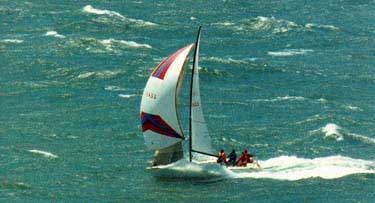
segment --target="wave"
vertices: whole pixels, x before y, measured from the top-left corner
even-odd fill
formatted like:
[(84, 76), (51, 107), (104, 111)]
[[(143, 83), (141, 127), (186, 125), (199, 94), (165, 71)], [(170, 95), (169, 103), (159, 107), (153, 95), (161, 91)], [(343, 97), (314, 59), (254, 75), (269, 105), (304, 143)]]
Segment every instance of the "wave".
[(371, 161), (341, 156), (332, 156), (312, 159), (300, 158), (293, 156), (282, 156), (274, 158), (263, 161), (258, 161), (262, 168), (261, 170), (253, 172), (236, 173), (232, 172), (230, 177), (237, 178), (262, 178), (293, 181), (304, 179), (312, 178), (335, 179), (354, 174), (375, 173), (375, 167), (374, 169), (375, 162)]
[(285, 56), (302, 55), (310, 52), (314, 52), (314, 50), (308, 49), (286, 49), (282, 51), (271, 52), (271, 51), (266, 53), (269, 55), (274, 56)]
[(117, 12), (108, 10), (103, 10), (94, 8), (90, 5), (87, 5), (82, 8), (82, 11), (86, 13), (100, 15), (104, 15), (112, 17), (116, 17), (124, 21), (129, 21), (127, 22), (134, 23), (139, 25), (148, 26), (156, 26), (157, 24), (152, 22), (146, 21), (139, 19), (128, 18), (124, 16)]
[[(311, 23), (308, 23), (304, 25), (295, 23), (295, 22), (283, 19), (279, 19), (274, 17), (270, 17), (258, 16), (257, 17), (248, 19), (243, 19), (245, 20), (240, 21), (240, 25), (237, 26), (233, 25), (233, 27), (237, 30), (263, 31), (270, 31), (275, 34), (284, 33), (292, 31), (309, 31), (317, 29), (324, 29), (332, 31), (336, 31), (340, 30), (339, 28), (332, 25), (323, 25)], [(232, 24), (230, 24), (226, 26), (232, 26)]]
[(118, 96), (122, 98), (126, 98), (126, 99), (136, 96), (135, 94), (119, 94)]
[(45, 34), (45, 36), (50, 36), (58, 38), (67, 38), (63, 35), (59, 34), (55, 31), (47, 31)]
[(235, 25), (235, 23), (229, 22), (216, 22), (218, 23), (213, 23), (210, 25), (223, 26), (231, 26)]
[(1, 181), (3, 182), (0, 182), (0, 189), (22, 189), (20, 190), (30, 189), (32, 188), (31, 185), (21, 182), (10, 182), (4, 181), (6, 182)]
[(258, 17), (247, 19), (242, 21), (243, 24), (241, 26), (237, 27), (237, 30), (259, 30), (272, 31), (272, 33), (284, 33), (301, 27), (301, 26), (291, 21), (286, 20), (282, 19), (277, 19), (274, 17), (268, 17), (258, 16)]
[(103, 15), (116, 16), (122, 18), (126, 18), (119, 13), (114, 11), (106, 10), (96, 9), (91, 6), (92, 5), (87, 5), (85, 6), (84, 6), (82, 10), (84, 10), (82, 11), (88, 13), (92, 14)]
[(0, 40), (0, 42), (6, 43), (10, 43), (17, 44), (25, 42), (23, 40), (15, 39), (2, 39), (4, 40)]
[(333, 137), (338, 141), (342, 141), (344, 138), (342, 134), (339, 132), (343, 129), (341, 127), (335, 124), (332, 124), (330, 123), (325, 126), (321, 128), (321, 130), (324, 134), (325, 132), (325, 138)]
[(349, 136), (353, 139), (354, 139), (367, 144), (375, 144), (375, 138), (370, 138), (363, 135), (352, 133), (349, 132), (348, 135)]
[(31, 150), (28, 151), (35, 154), (43, 155), (44, 157), (51, 158), (58, 158), (58, 156), (53, 154), (49, 152), (39, 150), (35, 149)]
[(364, 111), (360, 108), (355, 106), (348, 105), (344, 107), (351, 111)]
[(104, 88), (105, 90), (110, 91), (124, 91), (125, 89), (118, 86), (108, 86)]
[(81, 79), (91, 77), (93, 75), (95, 75), (95, 72), (88, 72), (80, 74), (79, 74), (77, 78)]
[(78, 79), (83, 79), (95, 76), (95, 77), (100, 78), (111, 78), (121, 73), (123, 71), (118, 70), (112, 71), (106, 70), (102, 70), (104, 71), (96, 71), (82, 73), (77, 76)]
[(143, 44), (132, 41), (119, 40), (111, 38), (107, 39), (103, 39), (101, 40), (94, 38), (80, 38), (78, 39), (72, 39), (68, 40), (65, 44), (68, 48), (83, 49), (84, 49), (89, 52), (96, 53), (111, 53), (120, 54), (125, 49), (152, 49), (152, 46), (147, 44)]
[(251, 101), (262, 102), (271, 102), (288, 101), (302, 101), (306, 100), (306, 98), (301, 96), (293, 96), (285, 95), (287, 96), (272, 98), (274, 99), (255, 99)]
[(311, 116), (307, 118), (304, 120), (296, 122), (296, 124), (301, 124), (305, 123), (312, 122), (324, 119), (324, 117), (318, 114)]
[(217, 62), (225, 64), (247, 64), (249, 60), (250, 61), (254, 61), (257, 59), (255, 58), (251, 58), (244, 60), (239, 59), (235, 59), (228, 57), (229, 58), (212, 57), (202, 57), (201, 60), (204, 61), (208, 61)]
[(339, 28), (332, 25), (322, 25), (310, 23), (305, 24), (305, 27), (311, 29), (317, 28), (322, 29), (326, 29), (334, 31), (336, 31), (340, 30)]
[(120, 45), (122, 45), (133, 48), (145, 48), (150, 49), (153, 47), (147, 44), (142, 44), (132, 41), (119, 40), (113, 39), (112, 38), (110, 39), (99, 40), (98, 42), (104, 46), (109, 50), (113, 50), (113, 46)]
[(363, 143), (370, 144), (375, 144), (375, 138), (371, 138), (366, 136), (354, 133), (351, 132), (346, 129), (341, 127), (341, 126), (331, 123), (329, 123), (323, 127), (313, 131), (311, 132), (314, 133), (320, 132), (324, 133), (324, 138), (333, 138), (337, 141), (343, 141), (345, 137), (351, 138), (351, 139), (359, 141)]

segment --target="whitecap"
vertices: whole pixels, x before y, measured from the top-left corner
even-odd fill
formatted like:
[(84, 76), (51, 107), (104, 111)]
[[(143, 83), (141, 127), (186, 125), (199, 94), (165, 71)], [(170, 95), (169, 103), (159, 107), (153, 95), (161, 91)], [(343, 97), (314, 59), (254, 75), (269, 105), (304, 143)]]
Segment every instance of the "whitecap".
[(237, 30), (242, 30), (246, 29), (251, 30), (271, 30), (273, 34), (274, 33), (276, 34), (279, 33), (283, 33), (296, 29), (303, 27), (291, 21), (286, 20), (282, 19), (277, 19), (274, 17), (267, 17), (259, 16), (254, 18), (244, 20), (242, 25), (238, 26), (237, 25)]
[(275, 56), (285, 56), (302, 55), (310, 52), (314, 52), (314, 50), (308, 49), (284, 49), (286, 50), (278, 51), (271, 51), (267, 52), (268, 55)]
[(100, 15), (106, 15), (112, 17), (116, 17), (122, 20), (130, 22), (141, 25), (150, 26), (154, 26), (158, 24), (152, 22), (146, 21), (139, 19), (128, 18), (124, 16), (117, 12), (108, 10), (97, 9), (93, 7), (90, 5), (85, 5), (87, 6), (83, 7), (82, 11), (86, 13)]
[(310, 23), (306, 23), (308, 24), (305, 24), (305, 27), (310, 29), (319, 28), (326, 29), (334, 31), (336, 31), (340, 30), (339, 28), (332, 25), (322, 25)]
[(371, 138), (366, 136), (355, 133), (353, 133), (346, 129), (338, 125), (331, 123), (329, 123), (323, 127), (318, 129), (318, 130), (311, 131), (311, 133), (323, 132), (324, 134), (324, 138), (333, 138), (337, 141), (341, 141), (344, 140), (345, 137), (348, 138), (359, 141), (360, 142), (368, 144), (375, 144), (375, 138)]
[(263, 161), (258, 161), (262, 168), (260, 171), (251, 172), (231, 173), (231, 177), (236, 178), (262, 178), (282, 180), (293, 181), (304, 179), (312, 178), (335, 179), (354, 174), (375, 173), (374, 166), (375, 162), (373, 161), (359, 159), (355, 159), (337, 155), (339, 156), (332, 156), (309, 159), (305, 158), (299, 158), (295, 156), (282, 156), (273, 158)]
[(285, 95), (287, 96), (278, 97), (271, 99), (255, 99), (251, 101), (262, 102), (271, 102), (288, 101), (302, 101), (306, 100), (306, 98), (301, 96), (293, 96)]
[(87, 78), (92, 76), (95, 75), (95, 72), (88, 72), (80, 74), (78, 76), (79, 79)]
[(0, 42), (6, 43), (10, 43), (17, 44), (25, 42), (23, 40), (15, 39), (2, 39), (4, 40), (0, 40)]
[(37, 154), (42, 155), (48, 158), (55, 158), (59, 157), (49, 152), (39, 150), (35, 149), (31, 150), (29, 150), (29, 152)]
[(88, 72), (82, 73), (77, 76), (78, 79), (83, 79), (88, 78), (94, 76), (98, 78), (111, 78), (121, 73), (121, 70), (113, 70), (115, 71), (107, 70), (101, 70), (103, 71), (98, 71)]
[(56, 31), (47, 31), (45, 34), (45, 36), (50, 36), (58, 38), (65, 38), (65, 36), (57, 33)]
[(339, 126), (335, 124), (330, 123), (325, 126), (321, 128), (321, 131), (326, 134), (325, 135), (324, 137), (327, 138), (333, 137), (334, 138), (338, 141), (342, 141), (344, 138), (342, 134), (340, 132), (342, 128)]
[(319, 98), (318, 101), (322, 103), (327, 103), (327, 100), (323, 98)]
[(87, 6), (84, 6), (82, 10), (84, 10), (82, 11), (88, 13), (92, 14), (103, 15), (116, 16), (122, 18), (126, 18), (119, 13), (114, 11), (107, 10), (103, 10), (94, 8), (90, 5), (85, 5)]
[(226, 21), (222, 22), (212, 23), (212, 25), (223, 26), (231, 26), (236, 25), (234, 23)]
[(355, 106), (347, 105), (349, 106), (345, 106), (346, 108), (352, 111), (364, 111), (360, 108)]
[(108, 86), (104, 88), (105, 90), (110, 91), (124, 91), (125, 89), (118, 86)]
[(229, 57), (229, 58), (212, 57), (202, 57), (201, 60), (206, 61), (210, 61), (222, 63), (227, 64), (235, 63), (233, 64), (246, 64), (247, 62), (248, 61), (238, 59), (234, 59)]
[(146, 44), (142, 44), (132, 41), (118, 40), (110, 38), (110, 39), (99, 40), (99, 44), (100, 43), (105, 46), (108, 50), (112, 50), (112, 47), (116, 44), (122, 45), (133, 48), (143, 48), (150, 49), (153, 47), (150, 45)]
[(136, 96), (135, 94), (119, 94), (118, 96), (122, 98), (126, 98), (126, 99)]

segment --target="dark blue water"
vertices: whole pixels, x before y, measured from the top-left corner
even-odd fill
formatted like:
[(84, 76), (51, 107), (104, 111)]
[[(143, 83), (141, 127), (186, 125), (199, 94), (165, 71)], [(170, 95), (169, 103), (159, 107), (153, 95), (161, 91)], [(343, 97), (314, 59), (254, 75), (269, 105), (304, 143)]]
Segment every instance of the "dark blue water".
[[(375, 202), (375, 196), (375, 92), (375, 20), (375, 1), (316, 1), (312, 2), (294, 1), (186, 1), (182, 2), (166, 1), (155, 2), (137, 1), (34, 1), (30, 2), (2, 0), (0, 7), (0, 202), (11, 202), (238, 202)], [(142, 92), (150, 73), (161, 60), (177, 49), (194, 42), (199, 24), (203, 26), (200, 63), (201, 94), (206, 120), (216, 149), (225, 148), (228, 152), (232, 147), (239, 151), (246, 147), (256, 154), (264, 170), (234, 174), (225, 171), (221, 181), (199, 182), (186, 180), (168, 181), (155, 179), (147, 168), (154, 152), (146, 150), (141, 132), (139, 117), (139, 108)], [(180, 118), (184, 132), (188, 134), (188, 79), (185, 79), (179, 99)], [(186, 174), (192, 166), (186, 165)]]

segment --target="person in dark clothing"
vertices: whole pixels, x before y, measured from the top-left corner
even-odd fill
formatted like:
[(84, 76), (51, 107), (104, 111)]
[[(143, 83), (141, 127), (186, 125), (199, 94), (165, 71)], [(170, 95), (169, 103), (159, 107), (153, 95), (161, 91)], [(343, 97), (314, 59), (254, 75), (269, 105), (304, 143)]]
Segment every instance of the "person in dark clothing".
[(229, 153), (229, 158), (228, 162), (231, 166), (235, 166), (236, 164), (237, 156), (235, 151), (234, 148), (230, 154)]

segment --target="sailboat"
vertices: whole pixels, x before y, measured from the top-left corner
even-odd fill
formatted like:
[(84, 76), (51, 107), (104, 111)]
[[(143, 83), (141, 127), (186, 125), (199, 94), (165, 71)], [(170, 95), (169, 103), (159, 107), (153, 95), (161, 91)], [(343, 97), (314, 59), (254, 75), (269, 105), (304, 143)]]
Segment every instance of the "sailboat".
[(148, 80), (143, 93), (140, 110), (140, 117), (142, 125), (142, 130), (147, 147), (151, 150), (155, 150), (154, 160), (151, 168), (161, 168), (184, 158), (183, 146), (182, 142), (186, 140), (179, 121), (177, 108), (178, 104), (178, 95), (187, 67), (189, 61), (188, 56), (195, 45), (190, 87), (190, 106), (189, 129), (189, 162), (199, 163), (197, 164), (211, 163), (216, 160), (211, 157), (216, 157), (211, 144), (211, 140), (204, 117), (201, 102), (199, 83), (199, 71), (198, 67), (201, 27), (199, 27), (196, 43), (190, 44), (178, 50), (167, 57), (154, 69)]

